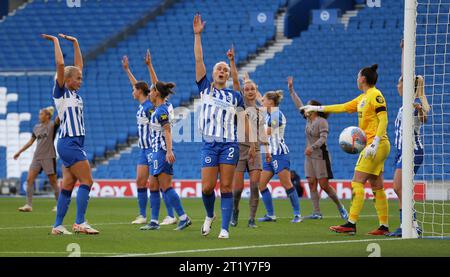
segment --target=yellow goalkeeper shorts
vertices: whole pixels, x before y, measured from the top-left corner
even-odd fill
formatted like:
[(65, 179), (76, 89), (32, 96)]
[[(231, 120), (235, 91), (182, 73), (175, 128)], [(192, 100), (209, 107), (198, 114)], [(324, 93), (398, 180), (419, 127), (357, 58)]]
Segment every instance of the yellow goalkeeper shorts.
[(384, 171), (384, 164), (390, 152), (390, 142), (386, 139), (381, 140), (374, 158), (370, 157), (366, 158), (364, 157), (365, 153), (365, 149), (361, 152), (355, 167), (355, 171), (363, 172), (366, 173), (378, 176)]

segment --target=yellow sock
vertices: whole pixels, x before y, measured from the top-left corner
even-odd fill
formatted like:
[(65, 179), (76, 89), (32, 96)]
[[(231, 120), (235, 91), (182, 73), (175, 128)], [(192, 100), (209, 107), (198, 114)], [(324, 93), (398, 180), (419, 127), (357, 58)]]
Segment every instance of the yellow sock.
[(365, 193), (364, 191), (364, 187), (362, 183), (354, 182), (352, 182), (352, 202), (351, 204), (349, 217), (348, 221), (351, 223), (356, 224), (356, 223), (359, 218), (362, 209), (364, 204), (364, 197)]
[(388, 227), (388, 203), (386, 195), (386, 194), (383, 188), (379, 190), (373, 191), (374, 195), (375, 208), (376, 208), (377, 213), (380, 225), (384, 225), (384, 226)]

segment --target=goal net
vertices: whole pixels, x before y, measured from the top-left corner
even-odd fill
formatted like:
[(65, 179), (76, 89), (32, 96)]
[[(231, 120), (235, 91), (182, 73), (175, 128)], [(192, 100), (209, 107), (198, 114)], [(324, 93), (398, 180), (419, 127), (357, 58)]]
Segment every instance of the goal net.
[[(408, 85), (410, 93), (404, 93), (403, 108), (404, 133), (403, 140), (403, 177), (409, 174), (413, 177), (403, 179), (403, 192), (409, 185), (409, 191), (403, 195), (404, 225), (403, 237), (407, 238), (417, 236), (431, 238), (450, 238), (450, 32), (450, 0), (405, 0), (405, 57), (404, 66), (410, 65), (411, 70), (405, 70), (404, 79), (408, 84), (404, 83), (404, 91)], [(421, 116), (417, 111), (414, 115), (415, 108), (411, 103), (417, 102), (416, 97), (421, 85), (416, 79), (418, 75), (423, 76), (424, 83), (423, 88), (430, 107), (424, 123), (420, 124)], [(417, 173), (413, 173), (414, 167), (421, 161), (417, 157), (417, 144), (423, 144), (423, 161)], [(406, 133), (412, 134), (407, 140)], [(416, 234), (417, 226), (421, 230)], [(417, 184), (412, 190), (413, 183)], [(409, 108), (405, 108), (409, 102)], [(411, 222), (411, 218), (416, 219)]]

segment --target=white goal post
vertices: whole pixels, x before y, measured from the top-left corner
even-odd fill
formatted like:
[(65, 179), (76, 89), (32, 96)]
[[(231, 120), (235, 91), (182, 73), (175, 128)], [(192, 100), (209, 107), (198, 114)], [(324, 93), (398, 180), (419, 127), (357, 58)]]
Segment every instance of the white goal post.
[(414, 89), (415, 57), (416, 11), (417, 4), (415, 0), (405, 0), (404, 23), (404, 44), (403, 79), (403, 100), (402, 137), (402, 213), (402, 238), (413, 238), (413, 192), (414, 180), (413, 163), (414, 159), (413, 122), (413, 113)]
[[(402, 153), (402, 237), (406, 239), (419, 237), (446, 239), (450, 239), (450, 31), (450, 0), (405, 0), (404, 11), (404, 50), (403, 75)], [(418, 74), (424, 77), (424, 91), (431, 108), (428, 113), (426, 121), (417, 132), (417, 120), (414, 116), (415, 86), (415, 78)], [(418, 135), (424, 150), (424, 158), (418, 173), (414, 174), (414, 149), (416, 135)], [(419, 191), (414, 191), (414, 181), (423, 182), (423, 188)]]

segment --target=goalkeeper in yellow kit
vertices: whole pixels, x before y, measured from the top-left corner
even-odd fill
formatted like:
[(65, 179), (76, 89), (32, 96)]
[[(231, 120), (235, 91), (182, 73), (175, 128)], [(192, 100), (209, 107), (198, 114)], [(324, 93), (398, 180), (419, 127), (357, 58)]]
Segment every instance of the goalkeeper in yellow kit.
[(331, 226), (330, 230), (340, 233), (356, 234), (356, 223), (363, 207), (365, 194), (364, 189), (364, 184), (368, 181), (370, 184), (374, 195), (375, 205), (380, 225), (378, 229), (368, 233), (372, 235), (384, 235), (388, 233), (388, 204), (383, 185), (384, 179), (383, 180), (384, 163), (388, 156), (390, 151), (390, 143), (386, 133), (388, 121), (386, 103), (382, 93), (375, 87), (378, 77), (377, 70), (378, 66), (377, 64), (364, 68), (359, 72), (357, 81), (358, 87), (363, 93), (356, 98), (346, 103), (342, 104), (326, 106), (305, 106), (300, 108), (306, 112), (344, 113), (343, 112), (353, 113), (358, 112), (359, 127), (366, 133), (367, 139), (367, 147), (361, 152), (355, 168), (354, 176), (352, 182), (352, 202), (348, 222), (339, 226)]

